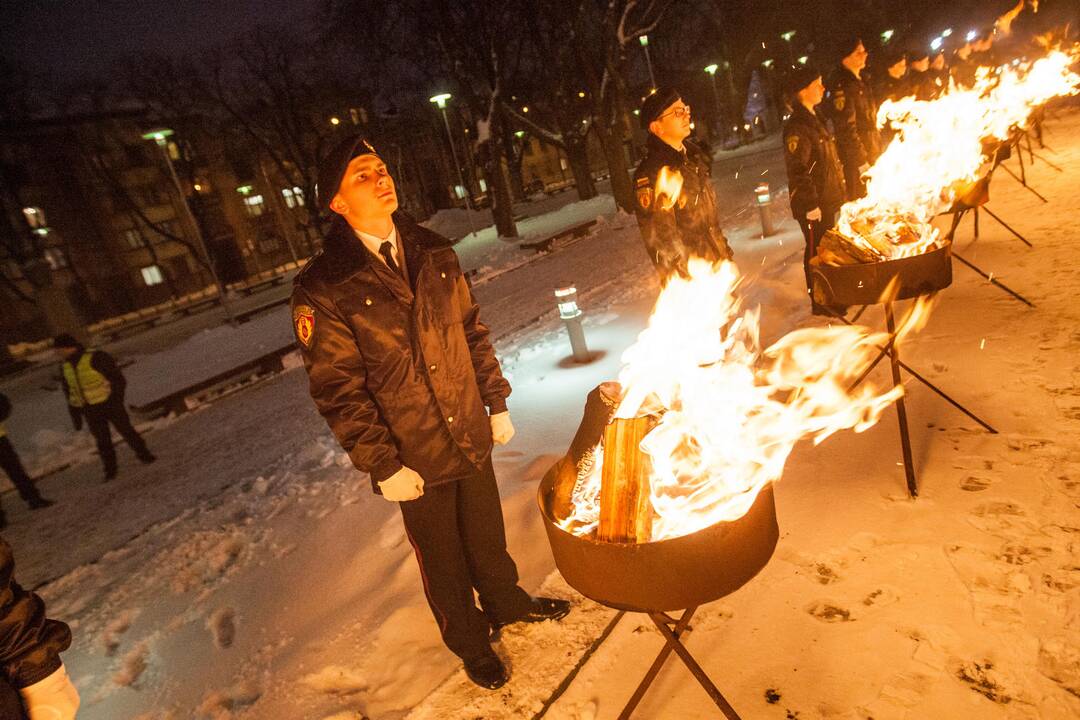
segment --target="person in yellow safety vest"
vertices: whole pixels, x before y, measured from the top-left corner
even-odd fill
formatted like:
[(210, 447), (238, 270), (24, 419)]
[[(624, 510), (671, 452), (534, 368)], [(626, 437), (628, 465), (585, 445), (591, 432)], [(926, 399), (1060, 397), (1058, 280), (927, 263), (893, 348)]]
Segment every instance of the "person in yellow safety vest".
[[(0, 392), (0, 467), (6, 474), (22, 498), (29, 506), (31, 510), (41, 509), (53, 505), (54, 501), (41, 497), (33, 481), (27, 474), (6, 432), (5, 422), (10, 416), (12, 408), (9, 398)], [(7, 524), (6, 515), (0, 506), (0, 529), (5, 528)]]
[(64, 359), (61, 368), (63, 387), (74, 427), (77, 431), (81, 429), (84, 417), (88, 428), (95, 440), (104, 466), (104, 480), (109, 481), (117, 476), (117, 460), (112, 441), (110, 425), (115, 428), (134, 451), (139, 460), (147, 464), (157, 460), (132, 425), (124, 404), (126, 380), (112, 356), (101, 350), (87, 349), (70, 335), (65, 334), (55, 337), (54, 344)]

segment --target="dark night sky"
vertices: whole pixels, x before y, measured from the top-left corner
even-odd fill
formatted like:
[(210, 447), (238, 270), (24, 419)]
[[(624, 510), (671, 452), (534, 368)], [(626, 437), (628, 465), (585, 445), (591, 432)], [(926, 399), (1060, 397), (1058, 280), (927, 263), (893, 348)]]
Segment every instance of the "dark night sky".
[(214, 43), (232, 38), (258, 22), (276, 22), (317, 15), (325, 4), (320, 0), (4, 0), (0, 5), (0, 40), (4, 54), (21, 67), (36, 75), (42, 73), (64, 82), (105, 74), (114, 61), (129, 53), (153, 50), (175, 55), (198, 51)]

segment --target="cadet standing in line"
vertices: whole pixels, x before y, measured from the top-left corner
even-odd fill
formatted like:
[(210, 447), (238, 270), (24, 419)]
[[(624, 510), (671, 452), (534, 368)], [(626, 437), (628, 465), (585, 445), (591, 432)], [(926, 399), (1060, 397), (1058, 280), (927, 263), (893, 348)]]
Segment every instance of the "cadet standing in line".
[(876, 89), (876, 100), (879, 105), (887, 100), (895, 101), (909, 94), (907, 79), (907, 60), (906, 55), (903, 51), (893, 48), (889, 48), (884, 52), (881, 65), (885, 72), (874, 73), (878, 78)]
[[(515, 433), (505, 401), (511, 392), (479, 316), (479, 309), (448, 239), (418, 225), (398, 210), (395, 184), (382, 158), (368, 140), (355, 134), (340, 141), (320, 166), (316, 196), (322, 210), (333, 218), (321, 252), (296, 276), (292, 300), (294, 330), (307, 368), (314, 403), (357, 469), (369, 474), (375, 493), (398, 504), (420, 568), (426, 596), (446, 646), (463, 660), (467, 676), (479, 686), (495, 690), (510, 676), (491, 646), (493, 634), (509, 623), (560, 619), (570, 611), (567, 600), (530, 597), (518, 584), (517, 567), (507, 551), (500, 498), (491, 458), (493, 444), (506, 444)], [(475, 607), (475, 589), (482, 609)]]
[[(820, 73), (808, 66), (800, 66), (792, 70), (785, 83), (793, 109), (783, 128), (783, 136), (789, 188), (789, 198), (793, 216), (799, 224), (805, 238), (804, 269), (808, 292), (811, 292), (810, 260), (816, 253), (816, 246), (826, 231), (834, 226), (837, 214), (845, 199), (845, 179), (834, 138), (825, 121), (815, 108), (822, 102), (825, 92)], [(820, 315), (832, 315), (828, 310), (820, 306), (811, 295), (812, 313)]]
[(63, 386), (73, 424), (77, 431), (81, 429), (84, 420), (96, 443), (104, 468), (104, 480), (109, 481), (117, 476), (117, 458), (111, 435), (110, 424), (114, 427), (133, 450), (140, 461), (145, 464), (153, 463), (156, 459), (132, 424), (124, 404), (126, 379), (111, 355), (101, 350), (87, 349), (70, 335), (64, 334), (55, 338), (54, 344), (64, 359), (61, 365), (61, 375)]
[[(664, 283), (672, 274), (687, 275), (687, 263), (690, 257), (699, 257), (714, 263), (732, 258), (732, 252), (721, 229), (716, 195), (711, 178), (711, 158), (687, 139), (691, 132), (691, 109), (674, 88), (660, 88), (644, 100), (640, 110), (640, 122), (648, 132), (647, 153), (635, 171), (636, 213), (640, 231), (648, 254)], [(681, 175), (681, 189), (674, 203), (657, 188), (657, 178), (664, 167)]]
[(844, 172), (847, 196), (850, 201), (865, 195), (865, 185), (860, 177), (873, 164), (880, 152), (880, 139), (876, 123), (877, 107), (872, 93), (861, 76), (866, 64), (868, 54), (859, 35), (851, 35), (838, 45), (841, 59), (826, 84), (828, 101), (826, 105), (828, 117), (832, 123)]
[[(0, 392), (0, 466), (16, 488), (20, 496), (28, 505), (31, 510), (46, 508), (54, 504), (52, 500), (45, 499), (39, 493), (34, 482), (27, 474), (14, 447), (7, 436), (5, 422), (10, 416), (12, 407), (9, 398), (4, 394)], [(0, 506), (0, 529), (6, 528), (7, 523), (5, 514)]]
[(917, 100), (928, 101), (934, 98), (937, 88), (930, 70), (930, 59), (925, 44), (920, 42), (914, 45), (908, 55), (909, 75), (909, 91)]

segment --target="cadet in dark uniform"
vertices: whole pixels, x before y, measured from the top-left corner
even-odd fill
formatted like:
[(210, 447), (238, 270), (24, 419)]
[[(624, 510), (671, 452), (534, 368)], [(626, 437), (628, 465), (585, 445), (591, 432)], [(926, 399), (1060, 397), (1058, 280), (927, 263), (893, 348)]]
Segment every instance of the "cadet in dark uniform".
[(876, 123), (877, 106), (872, 93), (860, 76), (867, 62), (867, 52), (859, 36), (850, 36), (839, 46), (841, 60), (826, 84), (827, 92), (826, 115), (831, 120), (844, 170), (846, 188), (848, 199), (856, 199), (865, 195), (865, 186), (860, 176), (874, 163), (880, 152), (880, 138)]
[(46, 617), (44, 601), (38, 595), (21, 587), (14, 577), (15, 565), (12, 548), (0, 538), (0, 718), (6, 720), (74, 720), (80, 703), (78, 694), (59, 655), (71, 645), (71, 631), (65, 623)]
[[(463, 660), (470, 680), (490, 690), (505, 684), (509, 673), (491, 647), (491, 632), (508, 623), (562, 618), (570, 610), (568, 601), (530, 597), (518, 584), (517, 568), (507, 551), (501, 507), (491, 457), (493, 444), (505, 444), (515, 434), (505, 402), (512, 389), (502, 374), (475, 301), (449, 240), (399, 214), (395, 185), (382, 159), (364, 137), (350, 136), (335, 147), (319, 168), (317, 202), (334, 217), (321, 251), (297, 276), (291, 302), (294, 328), (309, 376), (312, 399), (357, 469), (369, 474), (375, 492), (398, 504), (421, 570), (426, 597), (446, 646)], [(474, 589), (478, 593), (482, 611), (475, 606)]]
[(84, 419), (95, 440), (104, 468), (105, 481), (117, 476), (117, 459), (111, 436), (110, 424), (116, 429), (144, 464), (153, 463), (156, 459), (132, 425), (124, 404), (126, 379), (111, 355), (101, 350), (87, 349), (70, 335), (63, 334), (55, 338), (54, 345), (64, 358), (61, 368), (63, 388), (75, 430), (80, 430)]
[[(23, 500), (27, 503), (31, 510), (46, 508), (54, 504), (53, 501), (43, 498), (38, 491), (34, 482), (27, 474), (16, 451), (7, 436), (5, 422), (11, 415), (11, 402), (5, 394), (0, 393), (0, 468), (5, 472)], [(0, 507), (0, 530), (7, 526), (6, 515)]]
[(909, 53), (908, 58), (909, 71), (908, 75), (909, 91), (917, 100), (928, 101), (934, 98), (937, 90), (933, 75), (929, 72), (930, 62), (929, 54), (922, 43), (917, 43)]
[(907, 61), (906, 54), (898, 49), (890, 48), (883, 54), (881, 66), (883, 70), (876, 73), (877, 81), (875, 90), (876, 100), (879, 105), (887, 100), (895, 101), (908, 95), (907, 70)]
[[(837, 214), (845, 199), (845, 180), (835, 141), (824, 119), (815, 109), (823, 100), (825, 89), (819, 72), (811, 68), (801, 66), (792, 70), (785, 83), (793, 109), (783, 128), (783, 134), (790, 203), (793, 215), (803, 232), (806, 243), (804, 266), (808, 291), (810, 287), (809, 262), (816, 252), (816, 245), (826, 231), (834, 226)], [(811, 298), (813, 314), (831, 315), (830, 311), (819, 307)]]
[(939, 97), (947, 91), (950, 73), (946, 61), (945, 51), (940, 49), (932, 55), (928, 72), (933, 82), (934, 87), (933, 96), (935, 98)]
[[(711, 157), (686, 140), (690, 134), (691, 110), (674, 88), (661, 88), (646, 98), (640, 110), (640, 118), (643, 128), (648, 129), (647, 154), (635, 171), (638, 225), (647, 251), (664, 283), (672, 274), (687, 275), (687, 263), (690, 257), (699, 257), (714, 263), (732, 258), (732, 252), (721, 230), (716, 194), (711, 181)], [(681, 190), (674, 202), (657, 188), (657, 178), (664, 167), (681, 175)]]
[(971, 87), (975, 84), (977, 66), (973, 58), (973, 47), (971, 41), (966, 41), (957, 48), (950, 66), (950, 77), (959, 86), (965, 88)]

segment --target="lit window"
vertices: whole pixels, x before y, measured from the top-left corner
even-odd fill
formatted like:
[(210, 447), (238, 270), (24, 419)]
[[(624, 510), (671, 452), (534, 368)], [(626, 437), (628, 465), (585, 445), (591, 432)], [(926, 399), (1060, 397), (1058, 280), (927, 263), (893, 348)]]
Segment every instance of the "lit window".
[(46, 248), (43, 253), (44, 258), (51, 270), (58, 270), (68, 266), (67, 258), (63, 252), (58, 248)]
[(248, 214), (254, 217), (257, 217), (262, 215), (264, 211), (264, 201), (262, 195), (251, 195), (243, 198), (244, 203)]
[(160, 268), (156, 265), (151, 265), (141, 269), (142, 278), (146, 286), (152, 286), (160, 284), (163, 282), (163, 276)]
[(43, 210), (39, 207), (31, 207), (23, 207), (23, 213), (27, 223), (32, 228), (42, 228), (47, 227), (47, 222)]
[(132, 249), (142, 248), (144, 245), (143, 237), (137, 229), (131, 228), (123, 231), (123, 237), (127, 246)]
[(291, 188), (283, 188), (281, 191), (288, 209), (304, 206), (304, 197), (302, 189), (295, 186)]

